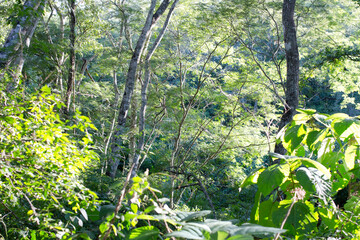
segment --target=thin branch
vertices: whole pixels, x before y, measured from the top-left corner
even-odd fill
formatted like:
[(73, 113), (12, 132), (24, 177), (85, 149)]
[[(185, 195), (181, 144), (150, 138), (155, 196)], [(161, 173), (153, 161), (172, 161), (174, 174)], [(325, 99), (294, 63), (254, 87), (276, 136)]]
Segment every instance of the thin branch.
[(122, 205), (122, 203), (126, 194), (128, 191), (127, 187), (130, 181), (131, 174), (134, 167), (134, 163), (129, 170), (120, 196), (117, 203), (114, 213), (114, 217), (111, 219), (109, 228), (108, 229), (102, 239), (102, 240), (106, 240), (109, 236), (112, 230), (111, 224), (112, 226), (115, 222), (117, 218), (117, 215)]

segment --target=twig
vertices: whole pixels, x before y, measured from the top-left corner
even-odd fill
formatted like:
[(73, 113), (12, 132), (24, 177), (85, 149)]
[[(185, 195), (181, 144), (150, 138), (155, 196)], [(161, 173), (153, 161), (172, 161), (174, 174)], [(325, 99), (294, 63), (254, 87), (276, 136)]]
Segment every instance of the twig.
[[(287, 213), (281, 225), (280, 229), (283, 229), (286, 222), (290, 214), (293, 207), (296, 202), (296, 200), (293, 200)], [(274, 239), (275, 240), (276, 240), (280, 237), (280, 233), (277, 233)]]

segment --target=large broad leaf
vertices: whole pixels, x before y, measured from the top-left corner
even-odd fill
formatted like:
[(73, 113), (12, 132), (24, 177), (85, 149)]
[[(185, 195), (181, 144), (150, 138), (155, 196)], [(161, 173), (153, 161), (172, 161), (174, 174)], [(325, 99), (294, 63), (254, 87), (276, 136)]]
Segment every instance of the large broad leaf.
[(115, 212), (115, 210), (116, 206), (112, 205), (103, 205), (102, 207), (101, 205), (99, 216), (101, 217), (99, 218), (106, 217), (111, 214)]
[(180, 231), (176, 231), (171, 233), (166, 234), (165, 237), (175, 237), (189, 239), (204, 239), (204, 235), (203, 235), (202, 231), (210, 231), (209, 227), (208, 227), (204, 224), (188, 223), (184, 225)]
[(259, 211), (259, 224), (262, 225), (266, 226), (275, 227), (275, 225), (273, 224), (271, 216), (272, 216), (272, 212), (277, 209), (279, 203), (278, 201), (274, 201), (270, 198), (269, 200), (264, 201), (260, 204)]
[(131, 231), (129, 239), (136, 240), (148, 240), (157, 239), (158, 235), (161, 232), (156, 227), (152, 226), (146, 226), (142, 227), (136, 228), (135, 229)]
[(349, 115), (342, 113), (336, 113), (332, 115), (331, 115), (326, 119), (329, 120), (336, 121), (343, 120), (349, 118)]
[(325, 154), (333, 151), (335, 147), (335, 138), (331, 137), (328, 137), (324, 139), (318, 146), (319, 147), (317, 153), (318, 158), (320, 158)]
[(239, 191), (244, 188), (250, 185), (255, 184), (256, 184), (259, 176), (265, 169), (266, 168), (262, 168), (251, 174), (245, 179), (242, 182), (240, 186)]
[(305, 114), (297, 114), (293, 117), (293, 121), (297, 122), (295, 123), (298, 124), (304, 124), (312, 118), (312, 116)]
[(184, 222), (197, 218), (203, 217), (210, 214), (212, 212), (209, 210), (203, 210), (205, 211), (193, 212), (176, 212), (177, 217), (181, 218), (179, 220), (179, 221)]
[(339, 160), (344, 158), (344, 154), (341, 152), (337, 152), (331, 151), (333, 152), (328, 152), (324, 154), (319, 158), (316, 160), (319, 162), (323, 165), (328, 168), (333, 168), (337, 164)]
[(352, 118), (348, 118), (340, 120), (332, 122), (332, 126), (336, 134), (342, 139), (344, 139), (348, 137), (352, 134), (357, 134), (360, 130), (360, 122), (358, 119)]
[(318, 197), (324, 201), (326, 204), (327, 202), (327, 198), (330, 196), (331, 186), (329, 179), (321, 172), (318, 169), (310, 167), (308, 168), (302, 167), (297, 170), (296, 174), (296, 178), (306, 191), (312, 193), (316, 193)]
[(310, 149), (310, 147), (317, 139), (320, 132), (320, 130), (311, 130), (313, 131), (309, 131), (307, 134), (305, 143)]
[(250, 216), (251, 222), (255, 223), (259, 223), (259, 211), (260, 205), (262, 194), (260, 191), (257, 191), (255, 195), (254, 204), (252, 209), (251, 210), (251, 214)]
[(246, 223), (244, 223), (244, 224), (240, 226), (238, 230), (235, 232), (229, 233), (232, 235), (239, 235), (237, 234), (244, 235), (260, 235), (273, 236), (278, 233), (283, 233), (287, 231), (287, 230), (277, 228), (260, 226), (261, 225)]
[(300, 144), (303, 140), (307, 132), (306, 128), (307, 127), (303, 124), (299, 125), (295, 125), (288, 128), (285, 133), (284, 138), (283, 146), (290, 152), (293, 152)]
[(355, 164), (355, 160), (357, 155), (358, 148), (359, 147), (355, 145), (351, 145), (349, 146), (348, 146), (345, 152), (345, 156), (344, 161), (345, 169), (348, 171), (352, 170), (354, 168)]
[(234, 236), (233, 236), (227, 239), (228, 240), (253, 240), (254, 238), (250, 235), (236, 235)]
[(316, 121), (327, 127), (330, 127), (331, 123), (331, 120), (328, 119), (328, 115), (324, 114), (314, 114), (314, 119), (318, 120)]
[(333, 177), (335, 180), (332, 185), (332, 192), (336, 192), (341, 189), (342, 189), (347, 186), (351, 178), (351, 176), (352, 174), (348, 172), (345, 168), (344, 164), (338, 164), (337, 167), (336, 172), (337, 170), (337, 174), (334, 174)]
[(212, 234), (211, 233), (211, 238), (209, 239), (214, 240), (225, 240), (228, 236), (229, 234), (227, 232), (221, 231), (217, 231), (219, 232), (216, 232)]
[(344, 206), (345, 210), (349, 211), (355, 214), (355, 215), (359, 215), (360, 213), (360, 198), (357, 196), (351, 196), (351, 197)]
[(312, 180), (310, 179), (312, 178), (311, 173), (308, 169), (304, 167), (300, 167), (296, 172), (296, 178), (299, 182), (302, 187), (303, 187), (306, 192), (314, 193), (316, 190)]
[(290, 173), (290, 165), (288, 164), (276, 164), (278, 165), (273, 165), (269, 167), (264, 171), (261, 173), (258, 179), (258, 183), (259, 192), (260, 190), (263, 194), (265, 196), (272, 192), (272, 191), (286, 181)]
[(331, 178), (331, 174), (330, 172), (325, 166), (318, 162), (310, 159), (304, 158), (301, 160), (304, 166), (305, 165), (307, 167), (312, 167), (318, 169), (320, 171), (329, 179)]
[[(311, 203), (306, 201), (307, 202), (296, 202), (291, 210), (286, 222), (284, 229), (289, 229), (292, 234), (296, 235), (300, 233), (304, 233), (309, 232), (315, 228), (317, 224), (318, 218), (318, 214), (314, 211), (314, 207)], [(272, 217), (274, 222), (277, 226), (281, 225), (289, 211), (289, 209), (292, 203), (292, 200), (285, 200), (280, 202), (279, 209), (273, 212)]]
[(231, 221), (223, 221), (212, 219), (206, 219), (204, 222), (206, 225), (207, 226), (211, 229), (211, 233), (214, 233), (220, 231), (228, 232), (233, 231), (231, 230), (238, 227)]
[[(307, 143), (311, 151), (315, 152), (316, 153), (321, 146), (321, 144), (323, 141), (327, 136), (329, 132), (329, 128), (327, 128), (322, 130), (314, 137), (315, 136), (311, 136), (312, 140)], [(308, 137), (310, 137), (309, 135)]]

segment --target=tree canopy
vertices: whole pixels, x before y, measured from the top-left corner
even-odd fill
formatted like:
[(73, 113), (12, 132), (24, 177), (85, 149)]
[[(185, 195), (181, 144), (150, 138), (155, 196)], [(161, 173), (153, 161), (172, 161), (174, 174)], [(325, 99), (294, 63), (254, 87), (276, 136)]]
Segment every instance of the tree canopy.
[(262, 239), (358, 239), (360, 234), (359, 217), (359, 181), (360, 49), (359, 0), (219, 0), (215, 1), (203, 0), (4, 0), (0, 5), (0, 239)]

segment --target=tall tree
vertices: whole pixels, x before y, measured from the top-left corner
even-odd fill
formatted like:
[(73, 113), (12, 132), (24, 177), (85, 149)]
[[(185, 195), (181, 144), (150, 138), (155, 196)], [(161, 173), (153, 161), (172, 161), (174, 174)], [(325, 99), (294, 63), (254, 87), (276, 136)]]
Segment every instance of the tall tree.
[[(30, 46), (31, 39), (37, 26), (43, 10), (47, 0), (27, 0), (22, 7), (21, 13), (18, 18), (14, 21), (13, 26), (0, 52), (0, 70), (6, 70), (10, 68), (13, 68), (15, 79), (17, 79), (21, 73), (25, 60), (23, 52), (24, 48)], [(0, 74), (0, 80), (3, 78), (5, 71)]]
[(131, 59), (129, 65), (123, 96), (120, 107), (119, 112), (116, 130), (113, 141), (111, 149), (112, 149), (112, 155), (109, 164), (110, 168), (108, 172), (111, 177), (115, 177), (116, 172), (120, 161), (121, 154), (122, 138), (123, 130), (125, 126), (132, 97), (136, 80), (137, 69), (147, 41), (151, 34), (153, 28), (159, 19), (167, 9), (170, 3), (170, 0), (163, 0), (157, 10), (155, 11), (157, 0), (152, 0), (145, 24), (139, 37)]
[(150, 82), (150, 61), (155, 51), (159, 45), (165, 33), (177, 3), (180, 0), (174, 0), (173, 4), (169, 10), (167, 17), (160, 32), (152, 46), (146, 56), (145, 61), (145, 78), (142, 84), (141, 91), (141, 106), (139, 116), (139, 135), (140, 135), (138, 143), (136, 152), (133, 159), (134, 167), (131, 176), (134, 177), (139, 166), (140, 154), (142, 150), (143, 152), (145, 141), (145, 124), (146, 116), (147, 98), (147, 94), (148, 86)]
[[(74, 100), (75, 98), (75, 73), (76, 69), (75, 48), (75, 42), (76, 38), (75, 31), (76, 20), (75, 11), (76, 9), (75, 0), (69, 0), (69, 6), (70, 22), (69, 20), (70, 28), (70, 52), (69, 50), (70, 63), (68, 75), (68, 79), (66, 95), (66, 112), (69, 112), (70, 108), (71, 99), (72, 93), (74, 96)], [(75, 102), (72, 103), (75, 104)]]
[[(285, 88), (285, 93), (286, 103), (284, 111), (279, 124), (279, 131), (287, 124), (292, 121), (299, 103), (299, 54), (296, 33), (296, 27), (294, 19), (294, 14), (295, 10), (296, 0), (284, 0), (283, 3), (282, 18), (284, 33), (284, 40), (286, 57), (287, 67), (287, 74)], [(279, 142), (275, 147), (275, 153), (286, 154), (286, 150)]]

